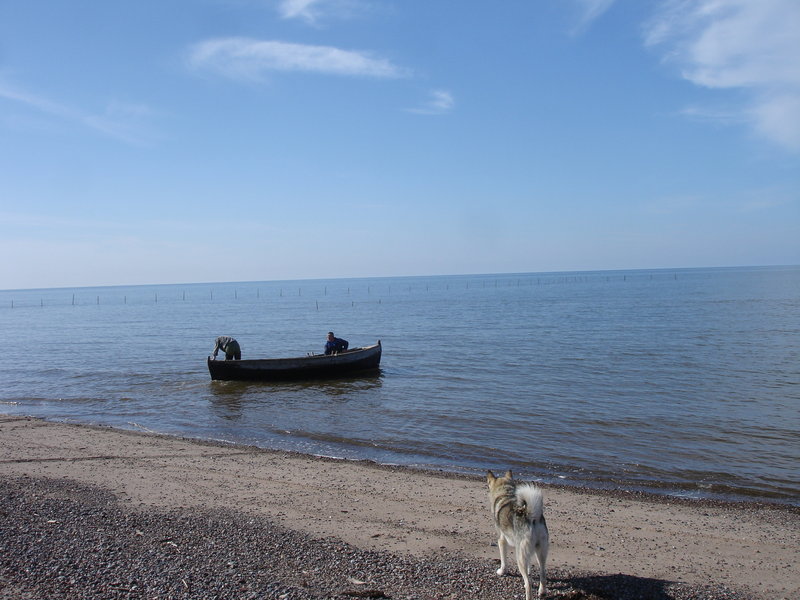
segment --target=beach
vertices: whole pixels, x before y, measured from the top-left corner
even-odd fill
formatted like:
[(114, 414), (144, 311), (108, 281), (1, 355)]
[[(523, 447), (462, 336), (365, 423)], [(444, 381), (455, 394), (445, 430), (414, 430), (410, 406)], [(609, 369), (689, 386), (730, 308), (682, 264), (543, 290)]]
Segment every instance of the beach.
[[(524, 598), (521, 580), (513, 567), (509, 576), (496, 577), (497, 549), (483, 478), (202, 441), (118, 429), (52, 422), (26, 417), (0, 416), (0, 479), (2, 483), (0, 562), (0, 598), (226, 597), (325, 598)], [(622, 491), (606, 492), (544, 484), (545, 510), (551, 541), (548, 563), (549, 598), (676, 598), (787, 599), (800, 597), (800, 509), (783, 505), (690, 500)]]

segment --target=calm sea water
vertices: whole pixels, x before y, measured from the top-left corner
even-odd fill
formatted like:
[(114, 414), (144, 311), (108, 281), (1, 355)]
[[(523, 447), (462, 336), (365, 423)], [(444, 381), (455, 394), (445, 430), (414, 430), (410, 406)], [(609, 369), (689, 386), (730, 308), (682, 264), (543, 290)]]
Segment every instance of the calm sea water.
[[(763, 499), (800, 505), (800, 267), (355, 279), (0, 291), (0, 332), (7, 357), (0, 365), (0, 412), (70, 422), (89, 423), (334, 456), (469, 472), (512, 467), (523, 477), (573, 485), (646, 490), (685, 496)], [(321, 351), (328, 329), (356, 345), (384, 342), (381, 374), (332, 382), (271, 384), (211, 382), (204, 362), (217, 335), (231, 334), (241, 342), (244, 358), (294, 356)]]

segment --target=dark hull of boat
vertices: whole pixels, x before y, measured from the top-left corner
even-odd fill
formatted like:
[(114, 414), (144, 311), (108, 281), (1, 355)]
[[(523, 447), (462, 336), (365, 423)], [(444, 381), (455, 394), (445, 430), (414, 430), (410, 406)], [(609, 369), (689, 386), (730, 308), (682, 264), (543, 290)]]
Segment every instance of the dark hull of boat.
[(379, 367), (382, 350), (380, 340), (376, 345), (360, 348), (356, 348), (334, 355), (315, 355), (294, 358), (260, 359), (232, 361), (207, 359), (211, 380), (251, 381), (280, 381), (334, 378), (377, 371)]

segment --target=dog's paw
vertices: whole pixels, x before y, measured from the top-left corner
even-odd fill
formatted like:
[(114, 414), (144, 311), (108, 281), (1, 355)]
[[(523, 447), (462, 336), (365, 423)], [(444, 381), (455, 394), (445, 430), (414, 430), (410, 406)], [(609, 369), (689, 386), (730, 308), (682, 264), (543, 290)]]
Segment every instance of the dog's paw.
[(505, 569), (501, 567), (502, 568), (497, 569), (496, 572), (497, 575), (502, 576), (505, 574)]

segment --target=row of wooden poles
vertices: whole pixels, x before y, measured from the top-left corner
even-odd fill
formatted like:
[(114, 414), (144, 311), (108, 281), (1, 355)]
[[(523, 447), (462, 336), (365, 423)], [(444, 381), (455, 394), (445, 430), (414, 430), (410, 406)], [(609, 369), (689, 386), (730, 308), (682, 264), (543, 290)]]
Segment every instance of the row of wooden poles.
[[(100, 296), (97, 296), (96, 300), (96, 304), (100, 306)], [(13, 299), (11, 302), (11, 309), (15, 308), (15, 302)], [(319, 309), (319, 302), (317, 299), (315, 302), (317, 311)], [(42, 298), (40, 301), (40, 306), (44, 308), (44, 301)], [(127, 295), (123, 299), (123, 303), (127, 305)], [(73, 296), (72, 305), (73, 306), (77, 305), (76, 304), (74, 297)], [(158, 303), (157, 294), (154, 299), (154, 303)], [(378, 298), (377, 303), (381, 305), (382, 300)], [(355, 301), (351, 301), (351, 306), (355, 306)], [(185, 296), (183, 299), (185, 300)]]
[[(551, 279), (544, 284), (563, 283), (578, 283), (588, 281), (588, 277), (573, 276), (575, 277), (563, 277)], [(475, 286), (466, 281), (465, 289), (470, 289)], [(76, 295), (72, 293), (72, 306), (76, 305)], [(536, 285), (542, 285), (542, 278), (536, 278)], [(158, 293), (154, 292), (154, 303), (158, 303)], [(284, 296), (284, 289), (280, 287), (279, 294), (280, 298)], [(234, 289), (234, 299), (238, 299), (238, 290)], [(186, 301), (186, 291), (182, 291), (182, 300)], [(493, 286), (487, 286), (496, 288), (500, 287), (496, 279)], [(521, 286), (521, 280), (517, 278), (516, 283), (517, 288)], [(214, 296), (214, 290), (210, 290), (210, 299), (213, 300)], [(328, 291), (327, 285), (322, 293), (327, 297)], [(298, 288), (298, 296), (302, 296), (303, 288)], [(260, 289), (256, 289), (256, 297), (260, 299)], [(96, 295), (96, 304), (100, 305), (100, 296)], [(367, 286), (367, 293), (371, 294), (372, 286)], [(123, 304), (127, 304), (127, 294), (123, 298)], [(40, 306), (44, 307), (44, 298), (40, 299)], [(11, 299), (11, 308), (15, 308), (15, 301)], [(486, 281), (483, 281), (481, 288), (487, 288)], [(622, 281), (627, 281), (627, 275), (622, 275)], [(425, 291), (430, 292), (430, 286), (426, 284)], [(347, 295), (351, 295), (351, 288), (347, 287)], [(449, 283), (444, 286), (448, 291), (451, 287)], [(391, 286), (388, 286), (387, 293), (391, 294)], [(513, 287), (513, 282), (509, 282), (508, 287)], [(411, 292), (413, 286), (408, 286), (408, 291)], [(610, 281), (611, 277), (607, 276), (605, 281)], [(533, 285), (533, 280), (531, 279), (529, 285)], [(677, 279), (677, 274), (674, 274), (674, 279)], [(651, 281), (654, 277), (650, 275)]]

